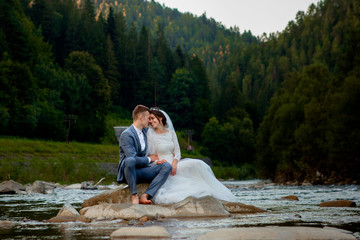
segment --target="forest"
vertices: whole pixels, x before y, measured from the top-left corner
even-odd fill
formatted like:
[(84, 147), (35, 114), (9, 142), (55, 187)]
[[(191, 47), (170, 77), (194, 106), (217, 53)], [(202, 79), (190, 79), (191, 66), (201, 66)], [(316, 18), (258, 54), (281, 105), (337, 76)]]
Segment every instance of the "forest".
[(107, 143), (107, 136), (113, 135), (112, 127), (120, 119), (129, 119), (134, 106), (140, 103), (150, 106), (158, 106), (169, 113), (178, 131), (194, 130), (194, 139), (202, 145), (202, 154), (210, 157), (218, 165), (240, 167), (247, 164), (255, 166), (258, 177), (271, 179), (276, 182), (345, 183), (359, 182), (360, 155), (357, 150), (360, 146), (360, 110), (358, 106), (360, 99), (360, 3), (355, 0), (324, 0), (315, 5), (310, 5), (307, 12), (298, 12), (294, 21), (290, 21), (284, 31), (255, 37), (248, 31), (241, 32), (235, 27), (228, 29), (205, 15), (196, 16), (162, 6), (154, 1), (109, 0), (105, 1), (81, 0), (9, 0), (0, 2), (0, 135), (64, 141), (68, 129), (67, 120), (71, 119), (74, 123), (71, 129), (71, 141), (95, 143)]

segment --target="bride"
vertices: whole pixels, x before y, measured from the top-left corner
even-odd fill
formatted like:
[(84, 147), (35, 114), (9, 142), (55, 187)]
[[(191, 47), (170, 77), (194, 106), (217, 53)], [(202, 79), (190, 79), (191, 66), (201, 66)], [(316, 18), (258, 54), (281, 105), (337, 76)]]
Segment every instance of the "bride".
[(179, 143), (170, 118), (165, 112), (157, 108), (150, 108), (150, 126), (147, 134), (148, 148), (147, 155), (157, 154), (159, 159), (156, 165), (166, 161), (172, 164), (172, 171), (168, 179), (158, 191), (153, 198), (153, 201), (158, 204), (170, 204), (178, 202), (189, 196), (192, 196), (198, 198), (206, 196), (212, 196), (218, 199), (233, 202), (237, 201), (236, 197), (220, 182), (216, 178), (209, 166), (201, 160), (187, 158), (181, 159)]

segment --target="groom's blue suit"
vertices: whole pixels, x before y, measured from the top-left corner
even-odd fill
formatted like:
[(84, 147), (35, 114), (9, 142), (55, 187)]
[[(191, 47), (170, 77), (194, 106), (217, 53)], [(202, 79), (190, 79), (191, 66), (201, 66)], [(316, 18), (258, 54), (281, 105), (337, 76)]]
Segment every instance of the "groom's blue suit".
[(145, 144), (145, 148), (142, 152), (141, 147), (140, 140), (134, 126), (132, 125), (124, 131), (123, 131), (120, 137), (120, 141), (119, 150), (120, 158), (118, 167), (117, 180), (118, 183), (125, 182), (129, 185), (129, 188), (132, 195), (137, 193), (136, 183), (150, 183), (149, 188), (145, 191), (149, 196), (153, 197), (159, 188), (164, 184), (170, 173), (173, 167), (167, 162), (162, 164), (156, 165), (150, 164), (147, 156), (146, 158), (147, 142), (147, 136), (146, 138), (147, 129), (143, 128), (142, 133), (144, 136)]

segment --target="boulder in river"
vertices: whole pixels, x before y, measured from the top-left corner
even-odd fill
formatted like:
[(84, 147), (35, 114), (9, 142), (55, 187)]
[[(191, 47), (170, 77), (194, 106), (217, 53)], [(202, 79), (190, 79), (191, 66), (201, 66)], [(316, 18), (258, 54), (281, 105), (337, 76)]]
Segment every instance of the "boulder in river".
[(352, 201), (346, 200), (334, 200), (336, 201), (332, 201), (322, 202), (320, 205), (320, 207), (356, 207), (356, 203)]
[(110, 236), (112, 239), (117, 238), (133, 238), (140, 239), (138, 238), (145, 239), (151, 239), (166, 238), (170, 238), (171, 236), (167, 230), (164, 227), (160, 226), (153, 226), (149, 227), (127, 227), (121, 228), (113, 232)]
[(198, 198), (189, 197), (173, 205), (144, 205), (140, 204), (136, 205), (132, 204), (101, 204), (81, 209), (80, 214), (88, 218), (93, 219), (139, 219), (144, 216), (155, 219), (159, 217), (168, 218), (182, 218), (205, 217), (229, 217), (230, 213), (225, 208), (223, 204), (218, 200), (209, 196), (208, 197)]
[(70, 205), (65, 204), (62, 208), (57, 215), (58, 216), (71, 216), (75, 217), (80, 216), (80, 214), (75, 208)]
[(25, 191), (25, 187), (21, 184), (12, 180), (7, 180), (9, 181), (5, 181), (0, 184), (0, 194), (22, 194), (26, 193)]
[[(86, 200), (83, 202), (82, 207), (83, 208), (96, 205), (103, 203), (131, 203), (131, 195), (129, 189), (126, 185), (122, 185), (115, 189), (105, 191), (102, 193)], [(140, 195), (145, 192), (148, 187), (149, 187), (149, 184), (145, 183), (143, 184), (137, 184), (138, 195)]]
[(36, 180), (33, 184), (26, 188), (26, 192), (29, 194), (38, 193), (47, 194), (54, 193), (54, 189), (56, 188), (55, 184), (43, 181)]

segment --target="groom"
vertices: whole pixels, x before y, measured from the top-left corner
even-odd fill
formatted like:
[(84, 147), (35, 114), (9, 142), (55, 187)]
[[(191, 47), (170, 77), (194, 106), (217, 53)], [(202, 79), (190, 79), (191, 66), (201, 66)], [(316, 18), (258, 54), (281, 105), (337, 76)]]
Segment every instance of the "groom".
[[(129, 186), (129, 188), (132, 195), (132, 204), (153, 204), (149, 198), (154, 197), (159, 188), (164, 184), (172, 170), (172, 166), (168, 162), (162, 163), (162, 161), (158, 161), (157, 165), (149, 164), (159, 159), (155, 153), (146, 158), (147, 142), (147, 138), (146, 134), (149, 123), (149, 119), (150, 115), (148, 107), (141, 105), (137, 105), (133, 111), (132, 115), (133, 119), (133, 124), (123, 132), (120, 137), (120, 143), (119, 147), (120, 157), (118, 168), (117, 179), (117, 183), (126, 182)], [(137, 193), (137, 183), (150, 183), (150, 186), (140, 198)]]

